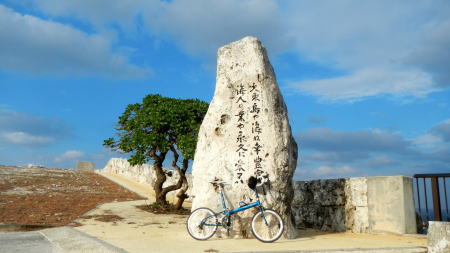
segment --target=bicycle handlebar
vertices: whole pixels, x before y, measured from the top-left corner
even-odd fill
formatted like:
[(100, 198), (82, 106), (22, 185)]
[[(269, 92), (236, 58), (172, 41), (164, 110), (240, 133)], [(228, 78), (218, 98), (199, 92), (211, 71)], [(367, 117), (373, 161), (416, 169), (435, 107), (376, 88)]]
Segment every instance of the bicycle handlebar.
[(213, 184), (214, 186), (214, 184), (217, 185), (223, 185), (221, 186), (229, 185), (229, 184), (223, 181), (210, 181), (209, 183)]

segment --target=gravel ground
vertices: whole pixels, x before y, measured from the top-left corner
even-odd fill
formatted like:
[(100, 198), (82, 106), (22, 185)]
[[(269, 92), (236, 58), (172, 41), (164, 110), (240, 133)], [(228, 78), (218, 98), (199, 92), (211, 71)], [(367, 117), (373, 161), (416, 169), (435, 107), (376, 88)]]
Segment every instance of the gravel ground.
[(28, 229), (37, 229), (40, 227), (48, 227), (68, 225), (78, 225), (75, 223), (71, 223), (74, 219), (78, 218), (88, 211), (103, 203), (118, 201), (138, 200), (143, 198), (134, 193), (93, 172), (63, 169), (33, 168), (0, 165), (0, 224), (10, 224), (27, 225), (18, 230)]

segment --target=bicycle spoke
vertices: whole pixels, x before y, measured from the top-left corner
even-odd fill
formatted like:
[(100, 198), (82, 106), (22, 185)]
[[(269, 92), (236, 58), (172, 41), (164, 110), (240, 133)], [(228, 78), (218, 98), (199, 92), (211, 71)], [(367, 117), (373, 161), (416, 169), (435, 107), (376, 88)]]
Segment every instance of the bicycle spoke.
[(216, 232), (217, 228), (217, 220), (213, 213), (210, 209), (204, 208), (199, 208), (192, 212), (188, 219), (187, 224), (187, 228), (190, 235), (194, 238), (198, 240), (205, 240), (209, 238)]
[(252, 231), (256, 238), (264, 242), (271, 242), (277, 240), (281, 236), (283, 229), (283, 223), (281, 217), (275, 211), (271, 210), (266, 210), (263, 214), (260, 212), (255, 215), (252, 221)]

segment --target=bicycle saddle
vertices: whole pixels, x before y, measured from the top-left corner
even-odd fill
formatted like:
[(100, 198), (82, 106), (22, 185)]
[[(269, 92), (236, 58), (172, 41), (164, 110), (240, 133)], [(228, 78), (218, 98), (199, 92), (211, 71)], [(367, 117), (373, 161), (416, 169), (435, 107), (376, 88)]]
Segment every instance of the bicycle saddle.
[(255, 190), (256, 188), (257, 182), (258, 184), (258, 179), (257, 179), (253, 176), (251, 176), (248, 180), (248, 185), (250, 189)]

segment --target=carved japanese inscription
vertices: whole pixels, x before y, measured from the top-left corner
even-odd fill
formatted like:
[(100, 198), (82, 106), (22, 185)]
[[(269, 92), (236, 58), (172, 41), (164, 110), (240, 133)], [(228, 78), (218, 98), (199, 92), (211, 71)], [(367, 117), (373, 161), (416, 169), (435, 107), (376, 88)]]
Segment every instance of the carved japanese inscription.
[(252, 174), (258, 178), (260, 182), (265, 182), (269, 181), (269, 176), (264, 169), (264, 148), (262, 145), (261, 138), (263, 138), (263, 130), (260, 121), (262, 92), (261, 88), (258, 88), (258, 82), (252, 82), (244, 84), (238, 84), (236, 88), (231, 91), (236, 93), (235, 102), (239, 112), (235, 115), (236, 139), (236, 150), (237, 156), (234, 165), (234, 170), (235, 172), (233, 180), (234, 184), (243, 184), (247, 181), (242, 177), (247, 174)]

